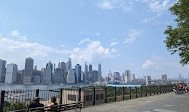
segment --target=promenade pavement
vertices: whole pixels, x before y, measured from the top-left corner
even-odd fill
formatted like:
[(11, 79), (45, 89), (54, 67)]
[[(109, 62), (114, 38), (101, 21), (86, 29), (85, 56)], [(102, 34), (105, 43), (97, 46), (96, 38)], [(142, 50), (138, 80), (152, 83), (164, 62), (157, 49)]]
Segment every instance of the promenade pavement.
[(128, 100), (117, 102), (109, 103), (98, 105), (82, 108), (82, 112), (189, 112), (189, 94), (184, 93), (184, 94), (175, 95), (172, 93), (168, 93), (164, 94), (152, 96), (140, 98)]

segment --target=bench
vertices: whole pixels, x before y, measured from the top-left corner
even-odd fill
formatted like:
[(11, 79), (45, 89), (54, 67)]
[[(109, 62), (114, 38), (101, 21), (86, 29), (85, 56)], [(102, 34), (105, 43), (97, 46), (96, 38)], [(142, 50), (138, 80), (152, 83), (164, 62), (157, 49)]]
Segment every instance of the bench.
[(30, 107), (29, 112), (59, 112), (68, 110), (77, 109), (79, 108), (81, 112), (82, 105), (83, 107), (82, 102), (80, 102), (78, 103), (64, 104), (56, 105), (50, 108), (46, 106), (47, 107), (43, 107), (31, 108)]

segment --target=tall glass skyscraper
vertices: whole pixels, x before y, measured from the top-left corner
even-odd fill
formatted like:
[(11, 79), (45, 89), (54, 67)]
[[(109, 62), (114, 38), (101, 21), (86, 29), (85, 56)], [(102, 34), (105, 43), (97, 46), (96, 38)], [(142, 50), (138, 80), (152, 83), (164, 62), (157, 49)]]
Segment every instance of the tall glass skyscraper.
[(17, 71), (17, 65), (15, 64), (7, 64), (6, 72), (5, 83), (11, 84), (16, 83)]
[(67, 73), (71, 68), (72, 70), (71, 58), (68, 58), (68, 60), (66, 64), (66, 69)]
[(81, 82), (81, 67), (78, 63), (75, 67), (76, 78), (76, 82), (79, 83)]
[(32, 78), (33, 68), (34, 60), (32, 58), (28, 57), (27, 59), (26, 57), (25, 64), (25, 72), (23, 78), (23, 83), (26, 84), (31, 84), (32, 82)]
[(101, 64), (98, 64), (98, 80), (101, 76)]
[(5, 69), (6, 61), (1, 59), (0, 60), (0, 83), (4, 83), (5, 81), (6, 67)]
[(53, 69), (53, 65), (49, 60), (49, 63), (47, 63), (46, 68), (45, 74), (44, 77), (44, 83), (52, 83), (52, 73)]
[(90, 63), (89, 68), (89, 72), (92, 71), (92, 65)]

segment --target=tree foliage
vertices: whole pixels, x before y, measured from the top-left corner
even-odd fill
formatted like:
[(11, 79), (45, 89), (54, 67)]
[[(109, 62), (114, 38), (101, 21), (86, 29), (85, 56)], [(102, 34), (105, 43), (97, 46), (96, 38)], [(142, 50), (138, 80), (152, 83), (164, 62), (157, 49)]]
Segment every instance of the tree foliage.
[(167, 35), (166, 40), (164, 41), (168, 50), (172, 54), (178, 53), (178, 54), (180, 57), (181, 58), (180, 63), (183, 65), (189, 64), (189, 0), (180, 0), (172, 6), (169, 10), (171, 11), (172, 15), (175, 15), (176, 17), (175, 22), (176, 20), (176, 24), (177, 22), (176, 28), (171, 27), (173, 26), (168, 26), (167, 30), (163, 33)]

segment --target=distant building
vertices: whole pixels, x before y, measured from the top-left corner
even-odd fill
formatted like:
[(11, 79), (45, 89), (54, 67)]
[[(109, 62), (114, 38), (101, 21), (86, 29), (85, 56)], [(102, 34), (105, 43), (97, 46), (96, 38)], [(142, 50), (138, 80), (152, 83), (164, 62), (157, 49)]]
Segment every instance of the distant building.
[(130, 77), (131, 73), (130, 75), (130, 70), (126, 70), (125, 73), (125, 83), (131, 82), (131, 77), (130, 79), (131, 75)]
[(1, 59), (0, 60), (0, 83), (4, 83), (5, 82), (6, 68), (5, 69), (6, 61)]
[(45, 82), (44, 81), (45, 74), (46, 72), (46, 68), (41, 68), (41, 76), (40, 80), (41, 78), (41, 83)]
[(17, 65), (15, 64), (7, 64), (6, 75), (5, 79), (5, 83), (12, 84), (16, 83), (17, 73)]
[(165, 74), (163, 75), (162, 76), (162, 84), (165, 84), (163, 85), (167, 84), (167, 75)]
[(88, 66), (85, 61), (84, 69), (84, 73), (87, 74), (88, 72)]
[(101, 78), (101, 64), (98, 64), (98, 79)]
[(67, 73), (71, 68), (72, 70), (71, 58), (68, 58), (68, 60), (66, 64), (66, 69)]
[(81, 67), (78, 63), (75, 67), (76, 80), (77, 83), (81, 83)]
[(93, 83), (97, 81), (98, 81), (98, 71), (94, 70), (93, 69), (90, 73), (89, 71), (89, 81)]
[(33, 70), (32, 83), (35, 84), (39, 84), (41, 82), (42, 72), (38, 70), (37, 71), (37, 67), (36, 65), (34, 70)]
[(146, 85), (148, 85), (146, 86), (151, 85), (151, 76), (146, 76)]
[(125, 74), (123, 72), (122, 75), (121, 79), (124, 83), (125, 81)]
[(68, 72), (67, 79), (67, 83), (72, 84), (77, 83), (75, 82), (76, 80), (75, 69), (70, 69)]
[(61, 68), (57, 68), (55, 69), (54, 78), (54, 83), (59, 84), (63, 83), (64, 82), (63, 79), (63, 74)]
[(65, 62), (61, 62), (61, 68), (63, 76), (63, 83), (66, 83), (67, 74), (66, 69), (66, 63)]
[(92, 71), (92, 66), (93, 65), (89, 64), (89, 72)]
[(118, 72), (114, 72), (113, 79), (113, 81), (120, 81), (121, 79), (120, 73)]
[(109, 73), (108, 74), (109, 79), (110, 77), (110, 81), (113, 81), (113, 76), (111, 72), (111, 69)]
[(44, 83), (48, 84), (53, 82), (52, 72), (53, 70), (53, 65), (49, 60), (49, 63), (47, 63), (46, 68), (44, 79)]
[(33, 66), (34, 62), (34, 60), (33, 59), (29, 57), (30, 58), (26, 58), (25, 63), (25, 72), (23, 78), (23, 83), (26, 84), (31, 84), (32, 82)]

